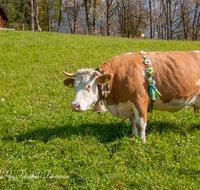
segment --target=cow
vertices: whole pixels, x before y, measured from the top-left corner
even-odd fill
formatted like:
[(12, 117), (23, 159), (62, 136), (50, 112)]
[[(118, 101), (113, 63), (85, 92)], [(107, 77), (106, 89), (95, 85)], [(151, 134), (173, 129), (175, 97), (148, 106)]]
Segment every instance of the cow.
[[(98, 68), (105, 72), (102, 73), (93, 69), (80, 69), (75, 72), (77, 73), (68, 73), (64, 71), (62, 72), (69, 77), (71, 77), (64, 80), (64, 85), (73, 88), (75, 88), (76, 94), (71, 106), (72, 111), (81, 112), (92, 108), (92, 107), (99, 99), (99, 85), (109, 84), (110, 92), (103, 100), (110, 112), (116, 117), (123, 119), (129, 119), (132, 127), (132, 135), (138, 136), (138, 132), (140, 135), (144, 144), (146, 142), (145, 131), (147, 124), (147, 113), (149, 105), (153, 104), (153, 109), (171, 112), (176, 112), (184, 109), (190, 106), (193, 106), (195, 111), (199, 112), (200, 102), (200, 51), (194, 51), (182, 52), (176, 51), (178, 52), (147, 52), (143, 57), (141, 53), (126, 53), (115, 57), (105, 62), (101, 65)], [(149, 59), (153, 73), (151, 74), (156, 84), (155, 83), (156, 88), (159, 93), (159, 97), (154, 100), (150, 99), (149, 90), (150, 84), (148, 80), (149, 74), (146, 72), (147, 68), (144, 57)]]

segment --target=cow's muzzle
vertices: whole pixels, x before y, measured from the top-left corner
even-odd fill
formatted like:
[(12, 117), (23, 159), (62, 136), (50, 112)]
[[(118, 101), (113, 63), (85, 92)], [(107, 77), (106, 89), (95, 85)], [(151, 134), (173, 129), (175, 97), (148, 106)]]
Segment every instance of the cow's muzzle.
[(80, 112), (83, 111), (81, 108), (80, 104), (71, 104), (71, 107), (72, 111)]

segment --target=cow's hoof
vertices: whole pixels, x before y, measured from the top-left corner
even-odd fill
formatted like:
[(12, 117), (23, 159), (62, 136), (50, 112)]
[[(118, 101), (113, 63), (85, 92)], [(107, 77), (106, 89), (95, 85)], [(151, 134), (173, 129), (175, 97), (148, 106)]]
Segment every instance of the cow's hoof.
[(146, 142), (146, 138), (142, 138), (142, 143), (145, 144)]

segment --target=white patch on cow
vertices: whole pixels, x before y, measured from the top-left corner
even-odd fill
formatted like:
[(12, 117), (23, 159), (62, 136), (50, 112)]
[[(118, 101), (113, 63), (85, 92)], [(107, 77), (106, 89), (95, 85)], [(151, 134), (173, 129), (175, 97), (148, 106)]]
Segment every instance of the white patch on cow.
[(172, 112), (176, 112), (185, 108), (186, 102), (186, 101), (182, 99), (178, 100), (179, 99), (173, 99), (172, 101), (168, 103), (164, 103), (160, 100), (156, 100), (154, 103), (154, 109), (156, 110), (167, 111)]
[(194, 105), (193, 103), (194, 107), (200, 107), (200, 92), (199, 94), (195, 96)]
[(144, 122), (143, 118), (138, 118), (140, 119), (138, 124), (141, 128), (140, 135), (142, 139), (142, 141), (145, 145), (146, 141), (146, 137), (145, 132), (147, 124), (148, 123)]
[(128, 119), (134, 114), (133, 105), (132, 107), (132, 102), (130, 100), (126, 103), (121, 103), (113, 105), (107, 105), (106, 100), (104, 101), (108, 108), (111, 113), (116, 117), (123, 119)]
[[(132, 131), (136, 136), (138, 135), (138, 131), (136, 125), (138, 125), (140, 129), (140, 133), (143, 143), (147, 142), (146, 141), (145, 132), (146, 126), (146, 122), (145, 124), (144, 119), (139, 117), (139, 113), (134, 104), (133, 104), (129, 99), (127, 103), (121, 103), (113, 105), (107, 105), (108, 108), (111, 113), (116, 117), (123, 119), (130, 119), (132, 127)], [(104, 100), (104, 101), (106, 105), (106, 100)]]
[(200, 85), (200, 78), (197, 82), (196, 80), (196, 85)]
[(154, 109), (157, 110), (173, 112), (176, 112), (184, 109), (190, 106), (198, 104), (199, 103), (196, 103), (198, 97), (199, 100), (199, 94), (196, 94), (196, 95), (192, 97), (192, 98), (188, 100), (180, 99), (174, 99), (170, 102), (168, 103), (164, 103), (160, 100), (156, 100), (154, 103)]
[[(78, 70), (77, 70), (76, 74), (76, 78), (78, 76), (82, 76), (85, 77), (83, 75), (88, 75), (92, 76), (94, 72), (94, 70), (92, 69), (80, 69)], [(86, 76), (86, 77), (87, 77), (88, 76)]]
[(136, 125), (138, 125), (140, 129), (140, 135), (142, 139), (142, 142), (145, 143), (146, 143), (146, 139), (145, 132), (147, 123), (145, 123), (143, 118), (139, 117), (139, 113), (134, 104), (132, 102), (133, 110), (134, 108), (135, 121)]
[(200, 51), (198, 50), (194, 50), (194, 52), (199, 52), (200, 54)]
[[(84, 111), (88, 109), (91, 109), (93, 105), (97, 102), (99, 94), (98, 93), (98, 87), (95, 81), (96, 81), (96, 77), (93, 75), (94, 71), (95, 70), (89, 69), (81, 69), (76, 72), (76, 78), (74, 84), (74, 86), (76, 93), (75, 97), (72, 103), (73, 104), (75, 105), (76, 104), (80, 105), (80, 111)], [(90, 84), (92, 87), (90, 91), (87, 90), (87, 86)]]

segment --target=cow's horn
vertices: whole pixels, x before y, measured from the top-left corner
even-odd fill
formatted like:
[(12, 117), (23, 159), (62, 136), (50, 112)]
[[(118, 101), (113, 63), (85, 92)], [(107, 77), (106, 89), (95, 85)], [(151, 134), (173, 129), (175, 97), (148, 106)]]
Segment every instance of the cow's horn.
[(77, 73), (68, 73), (63, 70), (63, 73), (69, 77), (75, 77), (75, 74)]

